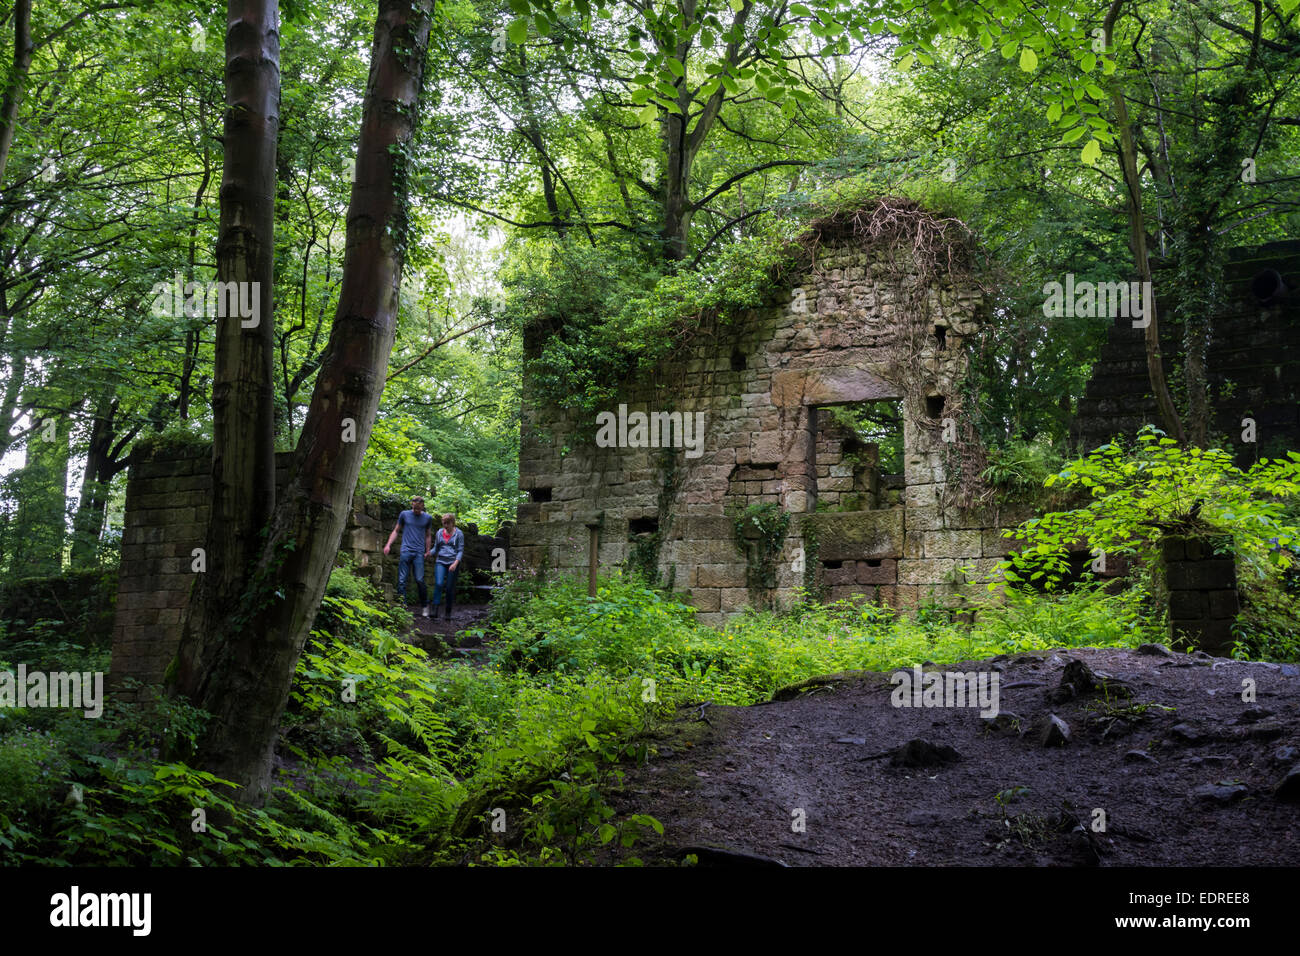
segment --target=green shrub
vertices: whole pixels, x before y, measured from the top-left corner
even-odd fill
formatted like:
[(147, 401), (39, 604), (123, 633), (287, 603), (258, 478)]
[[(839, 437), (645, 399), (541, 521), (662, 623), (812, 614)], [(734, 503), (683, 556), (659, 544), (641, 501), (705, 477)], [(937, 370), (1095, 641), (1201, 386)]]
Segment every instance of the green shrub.
[(1300, 453), (1290, 452), (1286, 459), (1262, 461), (1243, 472), (1234, 465), (1231, 454), (1218, 449), (1185, 448), (1148, 425), (1130, 449), (1114, 443), (1100, 447), (1047, 478), (1045, 483), (1085, 491), (1092, 500), (1085, 506), (1032, 519), (1006, 533), (1024, 542), (1001, 567), (1006, 580), (1014, 584), (1039, 582), (1052, 588), (1068, 575), (1068, 550), (1082, 543), (1107, 554), (1132, 556), (1149, 566), (1155, 561), (1162, 536), (1231, 536), (1240, 581), (1277, 580), (1295, 561), (1289, 546), (1300, 540), (1300, 529), (1289, 520), (1284, 501), (1300, 494)]

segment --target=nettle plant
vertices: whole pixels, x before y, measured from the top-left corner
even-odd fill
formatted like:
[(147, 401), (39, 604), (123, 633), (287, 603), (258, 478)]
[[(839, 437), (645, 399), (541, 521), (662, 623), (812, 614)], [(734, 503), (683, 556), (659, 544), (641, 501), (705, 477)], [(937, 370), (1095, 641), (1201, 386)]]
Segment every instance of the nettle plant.
[(1220, 449), (1184, 448), (1159, 430), (1147, 425), (1130, 449), (1114, 443), (1101, 446), (1045, 480), (1045, 487), (1061, 486), (1068, 491), (1088, 493), (1092, 499), (1087, 505), (1030, 519), (1004, 535), (1021, 541), (1021, 547), (999, 566), (1004, 578), (1014, 584), (1039, 584), (1049, 589), (1059, 586), (1070, 570), (1069, 551), (1084, 547), (1108, 556), (1129, 555), (1149, 564), (1155, 558), (1162, 537), (1230, 538), (1242, 581), (1273, 579), (1295, 564), (1300, 528), (1292, 522), (1288, 502), (1300, 495), (1300, 452), (1288, 452), (1285, 458), (1260, 461), (1245, 472), (1235, 466), (1229, 453)]

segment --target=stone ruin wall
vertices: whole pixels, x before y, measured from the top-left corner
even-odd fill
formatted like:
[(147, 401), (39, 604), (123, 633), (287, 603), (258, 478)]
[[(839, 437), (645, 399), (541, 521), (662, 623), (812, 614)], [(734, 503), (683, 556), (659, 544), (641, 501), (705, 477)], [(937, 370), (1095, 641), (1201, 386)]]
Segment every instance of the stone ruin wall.
[[(1231, 250), (1206, 355), (1214, 433), (1225, 437), (1241, 468), (1263, 457), (1275, 457), (1300, 446), (1300, 240), (1289, 240)], [(1133, 435), (1144, 424), (1160, 421), (1151, 393), (1143, 331), (1133, 327), (1131, 318), (1117, 318), (1110, 328), (1071, 425), (1071, 439), (1081, 454), (1119, 435)], [(1166, 369), (1178, 371), (1184, 360), (1183, 328), (1167, 301), (1158, 296), (1157, 309), (1161, 332), (1161, 348)], [(1169, 266), (1156, 263), (1156, 290), (1168, 287)], [(1243, 420), (1251, 418), (1256, 426), (1255, 442), (1242, 442)]]
[[(208, 447), (152, 447), (144, 443), (133, 452), (128, 479), (116, 609), (112, 638), (111, 683), (119, 697), (125, 696), (121, 682), (129, 677), (144, 684), (160, 684), (179, 646), (181, 622), (197, 572), (192, 571), (193, 549), (203, 546), (210, 507), (211, 451)], [(358, 491), (353, 498), (339, 552), (339, 562), (349, 561), (355, 573), (382, 588), (388, 601), (394, 600), (398, 557), (383, 555), (382, 548), (403, 504), (371, 498)], [(475, 525), (465, 525), (467, 571), (486, 572), (491, 566), (493, 548), (508, 548), (508, 526), (498, 538), (478, 534)], [(276, 488), (286, 488), (293, 453), (276, 455)]]
[[(702, 457), (688, 459), (682, 449), (596, 447), (593, 417), (524, 401), (519, 485), (531, 498), (519, 506), (511, 556), (512, 567), (587, 568), (590, 524), (599, 524), (599, 566), (624, 565), (648, 536), (659, 535), (658, 579), (683, 593), (705, 622), (715, 622), (766, 595), (753, 592), (729, 510), (763, 501), (776, 503), (793, 516), (777, 567), (775, 600), (786, 604), (805, 577), (793, 569), (798, 550), (813, 543), (830, 599), (859, 595), (905, 610), (934, 597), (950, 601), (960, 589), (953, 577), (964, 564), (985, 575), (1008, 551), (991, 514), (945, 507), (946, 477), (941, 433), (943, 412), (965, 369), (964, 339), (976, 330), (981, 294), (944, 281), (929, 290), (926, 343), (908, 375), (891, 366), (914, 273), (891, 277), (888, 252), (845, 241), (822, 250), (814, 269), (773, 291), (769, 304), (746, 314), (731, 327), (703, 328), (674, 357), (622, 387), (618, 400), (632, 410), (706, 413)], [(870, 466), (871, 445), (859, 450), (857, 467), (844, 462), (846, 436), (818, 408), (879, 399), (902, 400), (904, 474), (879, 476)], [(856, 510), (816, 510), (818, 499), (831, 506)], [(535, 355), (539, 342), (526, 340), (526, 351)]]

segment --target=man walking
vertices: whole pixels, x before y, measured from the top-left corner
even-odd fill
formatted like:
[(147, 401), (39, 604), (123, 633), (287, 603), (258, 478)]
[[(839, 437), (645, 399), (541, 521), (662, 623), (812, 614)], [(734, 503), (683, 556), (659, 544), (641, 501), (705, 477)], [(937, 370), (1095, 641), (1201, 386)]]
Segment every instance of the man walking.
[(412, 571), (417, 585), (420, 603), (425, 606), (424, 614), (428, 617), (427, 600), (427, 591), (424, 579), (424, 557), (431, 547), (433, 532), (433, 518), (424, 509), (424, 498), (418, 496), (411, 498), (411, 508), (400, 513), (394, 528), (382, 552), (388, 555), (400, 532), (401, 538), (397, 591), (400, 601), (405, 602), (408, 576)]
[(433, 547), (427, 553), (435, 558), (435, 576), (433, 606), (440, 605), (440, 594), (445, 591), (446, 597), (446, 618), (451, 619), (457, 573), (462, 559), (465, 545), (463, 532), (457, 528), (455, 515), (448, 513), (442, 517), (442, 529), (434, 535)]

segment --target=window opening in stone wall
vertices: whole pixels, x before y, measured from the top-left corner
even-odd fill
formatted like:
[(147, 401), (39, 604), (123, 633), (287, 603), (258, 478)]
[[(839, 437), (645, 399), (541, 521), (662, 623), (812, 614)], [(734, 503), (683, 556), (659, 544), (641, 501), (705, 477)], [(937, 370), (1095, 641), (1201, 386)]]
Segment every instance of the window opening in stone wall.
[(934, 337), (936, 341), (936, 348), (939, 352), (946, 348), (946, 327), (939, 325), (934, 325)]
[(941, 395), (931, 395), (926, 397), (926, 413), (928, 418), (933, 419), (940, 419), (943, 415), (946, 403), (945, 396)]
[(901, 475), (903, 468), (903, 436), (901, 400), (883, 399), (819, 408), (816, 415), (817, 425), (815, 456), (818, 495), (817, 510), (857, 512), (901, 505)]

